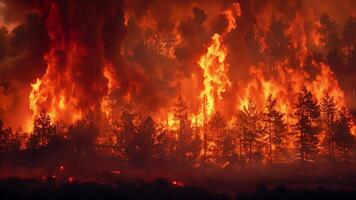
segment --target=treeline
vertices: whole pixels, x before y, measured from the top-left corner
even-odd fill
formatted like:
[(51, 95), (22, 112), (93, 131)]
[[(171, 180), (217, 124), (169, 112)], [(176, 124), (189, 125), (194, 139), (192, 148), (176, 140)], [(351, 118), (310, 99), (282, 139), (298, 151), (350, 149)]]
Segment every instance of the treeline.
[(104, 126), (102, 122), (94, 112), (89, 112), (84, 118), (69, 126), (65, 126), (60, 123), (53, 123), (45, 111), (41, 112), (34, 122), (33, 132), (29, 135), (4, 127), (0, 123), (0, 144), (1, 158), (11, 155), (12, 159), (16, 159), (16, 152), (25, 152), (31, 155), (40, 152), (50, 152), (51, 159), (58, 160), (65, 160), (69, 155), (77, 160), (85, 159), (103, 153), (112, 156), (125, 163), (139, 167), (148, 167), (163, 166), (168, 163), (185, 167), (209, 167), (222, 168), (245, 167), (276, 163), (322, 162), (327, 161), (331, 163), (352, 161), (351, 153), (355, 139), (351, 132), (352, 118), (346, 108), (338, 108), (333, 96), (326, 95), (319, 103), (311, 92), (305, 88), (299, 92), (292, 116), (288, 116), (277, 109), (278, 99), (271, 96), (267, 97), (263, 111), (259, 110), (253, 101), (249, 100), (247, 105), (237, 112), (233, 119), (227, 121), (219, 111), (215, 112), (203, 126), (197, 126), (189, 117), (189, 108), (184, 100), (180, 95), (173, 107), (174, 115), (177, 125), (175, 129), (163, 124), (156, 123), (151, 116), (141, 114), (131, 107), (123, 109), (118, 120), (114, 120), (111, 125)]

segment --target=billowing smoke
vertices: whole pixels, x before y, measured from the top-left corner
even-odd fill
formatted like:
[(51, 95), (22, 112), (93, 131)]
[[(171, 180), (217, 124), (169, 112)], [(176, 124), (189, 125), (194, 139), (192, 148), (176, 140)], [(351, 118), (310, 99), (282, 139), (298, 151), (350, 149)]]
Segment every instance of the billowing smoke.
[[(334, 94), (338, 100), (350, 105), (352, 101), (355, 68), (347, 68), (349, 73), (345, 73), (346, 62), (339, 64), (331, 57), (326, 49), (329, 38), (318, 38), (323, 26), (320, 19), (326, 14), (326, 24), (335, 24), (335, 34), (342, 36), (345, 24), (351, 17), (355, 17), (356, 4), (353, 0), (338, 1), (334, 0), (322, 1), (283, 0), (243, 1), (176, 1), (138, 0), (128, 1), (106, 0), (102, 1), (38, 0), (31, 1), (19, 0), (0, 0), (0, 117), (7, 125), (29, 127), (33, 116), (43, 109), (47, 110), (52, 118), (70, 123), (80, 118), (89, 110), (100, 110), (109, 115), (128, 104), (133, 104), (141, 110), (152, 114), (162, 121), (172, 110), (172, 105), (180, 92), (188, 100), (192, 115), (198, 115), (204, 105), (201, 94), (206, 88), (203, 68), (199, 66), (199, 61), (211, 45), (214, 34), (224, 35), (219, 44), (226, 48), (224, 63), (226, 70), (222, 70), (231, 84), (225, 84), (215, 99), (213, 111), (220, 110), (230, 117), (250, 96), (261, 105), (268, 94), (278, 95), (285, 102), (284, 109), (290, 109), (293, 99), (292, 95), (305, 85), (319, 96), (326, 92)], [(340, 47), (330, 47), (329, 49), (347, 49), (337, 53), (354, 52), (340, 41)], [(241, 14), (225, 14), (238, 4)], [(212, 88), (220, 88), (213, 84), (220, 84), (218, 80), (211, 83)], [(216, 73), (216, 68), (211, 67), (211, 74)], [(230, 28), (232, 20), (236, 28)]]

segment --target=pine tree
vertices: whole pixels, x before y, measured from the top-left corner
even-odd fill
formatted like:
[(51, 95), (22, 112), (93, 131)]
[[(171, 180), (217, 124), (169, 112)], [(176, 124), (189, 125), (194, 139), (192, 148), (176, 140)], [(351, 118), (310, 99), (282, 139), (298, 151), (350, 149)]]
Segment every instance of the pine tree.
[(7, 151), (7, 145), (10, 138), (10, 133), (11, 129), (8, 128), (6, 129), (3, 128), (3, 123), (0, 119), (0, 152), (1, 154)]
[(159, 162), (167, 162), (170, 158), (171, 160), (171, 155), (173, 151), (173, 140), (169, 135), (169, 129), (163, 126), (159, 126), (157, 129), (156, 139), (155, 150), (155, 156)]
[(262, 119), (261, 113), (258, 111), (256, 106), (254, 102), (250, 99), (249, 100), (247, 106), (244, 107), (238, 114), (238, 118), (241, 132), (242, 140), (242, 144), (245, 150), (246, 151), (244, 151), (247, 156), (249, 165), (253, 164), (252, 163), (253, 155), (257, 155), (261, 154), (261, 143), (260, 139), (263, 132), (263, 127), (261, 117)]
[(148, 164), (153, 159), (154, 147), (155, 147), (154, 143), (155, 143), (154, 139), (156, 135), (156, 126), (151, 116), (146, 116), (148, 117), (143, 117), (137, 127), (137, 132), (134, 139), (132, 148), (133, 147), (137, 147), (135, 149), (133, 160), (134, 163), (142, 167), (145, 165), (143, 164)]
[(256, 62), (261, 61), (263, 60), (264, 56), (264, 50), (262, 45), (261, 38), (263, 38), (263, 31), (259, 29), (257, 24), (255, 24), (248, 33), (245, 38), (246, 43), (250, 54), (256, 59)]
[(337, 110), (335, 101), (333, 97), (326, 94), (322, 100), (320, 107), (322, 122), (323, 128), (325, 132), (326, 146), (327, 146), (329, 162), (334, 161), (335, 153), (335, 143), (334, 139), (335, 131), (336, 115)]
[(31, 150), (35, 150), (41, 147), (45, 147), (49, 142), (51, 138), (58, 134), (58, 127), (53, 123), (52, 122), (49, 116), (46, 112), (45, 110), (42, 110), (40, 114), (34, 121), (34, 125), (33, 132), (30, 136), (27, 142), (27, 148)]
[(318, 103), (317, 102), (310, 91), (309, 91), (304, 87), (302, 91), (298, 93), (298, 98), (296, 106), (296, 110), (294, 114), (296, 121), (296, 125), (295, 123), (296, 128), (299, 133), (299, 139), (300, 153), (301, 161), (303, 162), (309, 159), (309, 155), (316, 154), (318, 151), (317, 146), (319, 142), (318, 136), (319, 130), (318, 120), (320, 115)]
[(129, 161), (133, 159), (134, 154), (136, 150), (134, 144), (133, 144), (137, 129), (135, 122), (137, 117), (137, 113), (133, 111), (130, 107), (125, 107), (122, 111), (119, 121), (115, 121), (113, 125), (113, 131), (116, 136), (117, 143), (119, 151), (119, 156), (125, 160), (125, 161)]
[(277, 62), (275, 61), (281, 60), (287, 56), (288, 56), (291, 51), (291, 40), (289, 36), (285, 34), (285, 31), (287, 27), (284, 23), (273, 18), (269, 28), (269, 30), (266, 36), (266, 43), (269, 48), (267, 49), (268, 53), (271, 58), (272, 62)]
[(324, 45), (325, 43), (325, 48), (328, 50), (332, 50), (337, 48), (339, 43), (339, 39), (337, 35), (336, 29), (336, 25), (334, 21), (326, 14), (323, 14), (320, 19), (320, 25), (319, 32), (320, 32), (322, 36), (321, 41)]
[(94, 145), (99, 134), (100, 130), (96, 120), (95, 119), (94, 113), (95, 112), (89, 111), (84, 117), (83, 119), (79, 120), (70, 126), (69, 125), (68, 131), (68, 135), (70, 139), (73, 143), (75, 150), (76, 153), (80, 156), (85, 156), (92, 155), (94, 152)]
[(356, 39), (356, 18), (352, 16), (350, 17), (349, 17), (344, 26), (343, 32), (342, 35), (343, 36), (342, 40), (345, 45), (355, 45)]
[(347, 21), (345, 25), (344, 24), (342, 43), (343, 41), (343, 48), (346, 55), (343, 55), (346, 57), (344, 61), (346, 66), (346, 70), (345, 73), (349, 72), (351, 73), (355, 71), (356, 61), (356, 18), (351, 16)]
[(267, 141), (269, 153), (269, 160), (273, 162), (273, 156), (275, 161), (279, 160), (278, 159), (278, 153), (282, 150), (283, 142), (285, 138), (286, 134), (286, 124), (283, 118), (284, 114), (278, 111), (276, 107), (277, 103), (276, 99), (274, 98), (270, 95), (266, 100), (264, 118), (264, 123), (265, 131), (267, 134)]
[(226, 153), (231, 150), (225, 148), (230, 148), (229, 145), (226, 140), (227, 139), (226, 128), (226, 122), (225, 120), (219, 111), (215, 112), (217, 113), (214, 113), (209, 121), (209, 133), (211, 140), (212, 138), (212, 143), (209, 148), (212, 155), (212, 159), (215, 161), (218, 166), (220, 166), (226, 162), (227, 160)]
[(186, 164), (187, 161), (191, 155), (193, 150), (191, 145), (193, 138), (193, 129), (191, 125), (191, 123), (188, 117), (188, 108), (185, 101), (183, 99), (180, 93), (177, 100), (177, 101), (174, 105), (174, 115), (175, 119), (178, 123), (177, 138), (177, 153), (178, 159), (182, 164)]
[(351, 130), (351, 119), (350, 115), (346, 109), (344, 108), (339, 112), (339, 116), (336, 122), (336, 129), (334, 137), (335, 143), (339, 150), (342, 152), (344, 162), (349, 161), (349, 152), (351, 148), (355, 143), (355, 137), (352, 135)]

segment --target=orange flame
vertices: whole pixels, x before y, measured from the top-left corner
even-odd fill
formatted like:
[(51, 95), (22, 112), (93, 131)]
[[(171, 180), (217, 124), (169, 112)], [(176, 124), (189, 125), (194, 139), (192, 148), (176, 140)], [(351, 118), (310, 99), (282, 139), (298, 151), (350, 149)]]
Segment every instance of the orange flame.
[(225, 62), (227, 50), (225, 46), (220, 43), (222, 43), (222, 39), (220, 35), (216, 33), (212, 38), (212, 44), (208, 48), (207, 53), (200, 58), (199, 62), (199, 66), (203, 69), (204, 79), (204, 90), (201, 92), (200, 97), (202, 99), (206, 98), (207, 115), (210, 116), (214, 112), (214, 108), (218, 100), (222, 100), (222, 95), (231, 84), (231, 83), (227, 75), (228, 70), (228, 66)]

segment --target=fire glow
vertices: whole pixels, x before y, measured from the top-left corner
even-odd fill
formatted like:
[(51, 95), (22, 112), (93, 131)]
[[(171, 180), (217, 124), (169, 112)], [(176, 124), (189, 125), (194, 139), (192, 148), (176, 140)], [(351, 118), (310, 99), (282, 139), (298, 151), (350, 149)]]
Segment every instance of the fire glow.
[[(70, 138), (68, 132), (91, 112), (101, 116), (97, 120), (100, 134), (95, 139), (95, 143), (112, 147), (120, 144), (120, 137), (116, 133), (123, 130), (120, 120), (137, 117), (132, 123), (136, 125), (143, 121), (151, 124), (150, 118), (168, 140), (179, 140), (183, 124), (189, 124), (189, 133), (194, 132), (194, 139), (219, 138), (201, 142), (197, 157), (205, 162), (221, 162), (217, 166), (224, 168), (230, 163), (204, 158), (220, 153), (217, 146), (227, 130), (240, 131), (241, 127), (237, 127), (242, 113), (255, 106), (259, 113), (265, 113), (266, 98), (272, 97), (276, 99), (276, 111), (283, 113), (283, 120), (288, 124), (286, 133), (296, 133), (295, 126), (297, 120), (295, 116), (298, 97), (304, 89), (310, 92), (319, 105), (327, 95), (334, 99), (338, 111), (355, 109), (355, 75), (348, 65), (354, 57), (350, 57), (356, 45), (347, 41), (348, 28), (335, 26), (339, 24), (355, 23), (354, 11), (347, 17), (334, 15), (331, 8), (321, 11), (305, 2), (298, 4), (292, 1), (278, 6), (271, 2), (258, 6), (255, 1), (220, 3), (174, 3), (166, 5), (168, 14), (161, 13), (161, 7), (153, 3), (139, 13), (133, 2), (106, 2), (99, 6), (94, 3), (85, 4), (78, 1), (63, 3), (53, 0), (37, 4), (25, 11), (6, 1), (2, 9), (19, 9), (19, 16), (12, 19), (8, 12), (1, 14), (0, 44), (16, 45), (22, 32), (35, 36), (38, 30), (44, 33), (43, 48), (33, 63), (31, 51), (36, 46), (29, 42), (24, 45), (24, 53), (12, 46), (4, 56), (0, 48), (0, 71), (4, 80), (0, 84), (0, 117), (6, 126), (19, 127), (28, 135), (21, 143), (26, 143), (31, 135), (35, 134), (34, 122), (44, 110), (53, 124), (60, 124), (65, 127), (62, 132), (66, 139)], [(19, 57), (25, 60), (28, 68), (41, 68), (32, 73), (25, 74), (23, 80), (15, 78), (17, 73), (21, 73)], [(223, 131), (218, 128), (207, 135), (209, 127), (221, 115), (225, 121)], [(181, 106), (188, 110), (174, 113), (174, 104), (182, 97)], [(296, 141), (286, 139), (288, 150), (296, 152)], [(271, 144), (270, 148), (262, 147), (264, 156), (278, 147)], [(243, 147), (234, 144), (233, 152), (237, 154)], [(356, 136), (355, 125), (350, 121), (350, 131)], [(186, 157), (193, 158), (194, 152), (185, 152)], [(271, 7), (287, 7), (274, 12)], [(180, 182), (172, 181), (172, 185), (183, 186)], [(154, 138), (154, 145), (159, 143), (158, 136)], [(268, 133), (258, 139), (266, 140)], [(194, 162), (193, 166), (198, 167), (202, 163)], [(287, 13), (288, 8), (293, 8), (292, 14)], [(68, 176), (68, 182), (73, 182), (74, 178)], [(122, 172), (115, 169), (114, 174), (118, 175)], [(319, 136), (321, 143), (326, 137)], [(330, 11), (330, 17), (323, 12)], [(188, 121), (181, 122), (184, 116)], [(131, 115), (127, 110), (137, 113)], [(237, 133), (233, 137), (237, 142)], [(62, 164), (60, 170), (65, 170)]]

